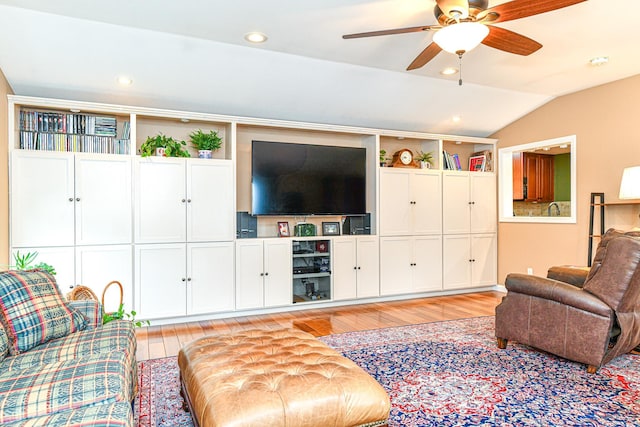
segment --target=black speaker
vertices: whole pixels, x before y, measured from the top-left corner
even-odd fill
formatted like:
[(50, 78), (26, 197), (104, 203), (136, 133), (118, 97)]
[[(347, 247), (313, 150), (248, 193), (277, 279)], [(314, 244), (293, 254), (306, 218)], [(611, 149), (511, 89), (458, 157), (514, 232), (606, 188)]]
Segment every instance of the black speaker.
[(237, 228), (236, 238), (257, 238), (257, 217), (249, 214), (248, 212), (237, 212), (236, 222)]
[(347, 216), (344, 221), (342, 235), (367, 235), (371, 234), (370, 214), (368, 213), (362, 216)]

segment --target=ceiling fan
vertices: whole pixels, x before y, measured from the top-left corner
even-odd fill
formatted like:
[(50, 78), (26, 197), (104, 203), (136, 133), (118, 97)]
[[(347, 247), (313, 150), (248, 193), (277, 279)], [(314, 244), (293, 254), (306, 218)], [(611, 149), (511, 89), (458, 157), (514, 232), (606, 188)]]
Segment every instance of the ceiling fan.
[(443, 50), (456, 54), (460, 57), (466, 52), (474, 48), (480, 43), (503, 51), (520, 55), (529, 55), (542, 47), (540, 43), (525, 36), (503, 28), (490, 25), (544, 13), (576, 4), (587, 0), (514, 0), (488, 8), (488, 0), (437, 0), (433, 11), (439, 25), (428, 25), (343, 35), (343, 39), (349, 39), (436, 30), (432, 41), (413, 61), (406, 70), (412, 70), (422, 67)]

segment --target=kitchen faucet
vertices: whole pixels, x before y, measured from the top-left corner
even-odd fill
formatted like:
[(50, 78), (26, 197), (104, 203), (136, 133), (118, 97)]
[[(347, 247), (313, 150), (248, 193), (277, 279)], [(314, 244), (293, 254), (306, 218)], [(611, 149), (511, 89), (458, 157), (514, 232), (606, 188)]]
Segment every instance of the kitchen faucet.
[(556, 209), (556, 215), (559, 216), (560, 216), (560, 210), (559, 205), (555, 202), (551, 202), (548, 206), (547, 212), (548, 216), (551, 216), (551, 209), (554, 205)]

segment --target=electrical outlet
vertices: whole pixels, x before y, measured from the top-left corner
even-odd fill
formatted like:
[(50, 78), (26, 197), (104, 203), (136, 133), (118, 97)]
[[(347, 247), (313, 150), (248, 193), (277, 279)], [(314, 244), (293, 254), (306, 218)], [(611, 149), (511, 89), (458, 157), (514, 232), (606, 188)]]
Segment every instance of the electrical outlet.
[(529, 275), (533, 275), (533, 268), (529, 267), (527, 269), (527, 274)]

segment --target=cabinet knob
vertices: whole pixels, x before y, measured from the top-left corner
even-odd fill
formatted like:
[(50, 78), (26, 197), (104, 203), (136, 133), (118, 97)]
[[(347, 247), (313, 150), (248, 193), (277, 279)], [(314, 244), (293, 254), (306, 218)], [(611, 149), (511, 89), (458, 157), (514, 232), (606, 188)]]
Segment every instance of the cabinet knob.
[(357, 269), (360, 270), (362, 268), (358, 266)]
[(265, 276), (268, 276), (270, 274), (267, 272), (266, 271)]
[(358, 267), (354, 266), (353, 269), (356, 270), (357, 268)]
[(181, 202), (184, 203), (186, 202), (186, 199), (181, 199)]
[(263, 275), (264, 277), (264, 273), (260, 273), (261, 278)]
[(70, 201), (68, 202), (73, 202), (74, 199), (72, 197), (68, 199)]
[(187, 202), (190, 203), (191, 203), (191, 199), (187, 199)]
[(79, 197), (75, 199), (77, 203), (78, 202), (80, 201), (80, 198)]
[(184, 278), (181, 278), (181, 281), (184, 282), (186, 281), (186, 278), (182, 277)]
[(190, 281), (189, 282), (193, 279), (190, 277), (186, 279), (188, 280), (186, 281)]

